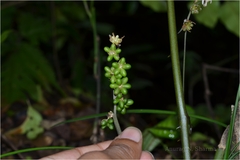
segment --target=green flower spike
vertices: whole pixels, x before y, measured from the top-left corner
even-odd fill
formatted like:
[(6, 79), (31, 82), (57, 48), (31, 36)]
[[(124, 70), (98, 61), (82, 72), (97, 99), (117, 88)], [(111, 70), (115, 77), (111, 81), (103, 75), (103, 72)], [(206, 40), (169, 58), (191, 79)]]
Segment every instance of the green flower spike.
[(127, 83), (128, 79), (126, 76), (125, 78), (119, 79), (116, 80), (116, 83), (112, 84), (110, 84), (110, 88), (114, 89), (114, 94), (117, 95), (120, 93), (123, 93), (121, 94), (126, 95), (127, 93), (127, 89), (130, 89), (131, 87), (131, 85)]
[(118, 63), (116, 62), (112, 63), (112, 65), (115, 69), (114, 74), (117, 75), (120, 73), (123, 77), (126, 77), (127, 74), (126, 69), (130, 69), (131, 67), (131, 65), (126, 63), (125, 60), (124, 56), (123, 58), (120, 59)]
[(117, 62), (119, 59), (119, 54), (121, 51), (121, 49), (119, 48), (116, 49), (116, 45), (114, 44), (112, 44), (110, 48), (108, 47), (104, 47), (104, 51), (108, 53), (109, 57), (108, 55), (107, 61), (110, 61), (114, 58)]
[(105, 68), (104, 66), (105, 72), (106, 70), (105, 77), (106, 77), (110, 78), (110, 82), (113, 83), (115, 83), (117, 79), (123, 78), (122, 77), (122, 75), (120, 74), (115, 75), (114, 72), (115, 72), (115, 68), (113, 67), (112, 66), (110, 70), (110, 68), (106, 66)]

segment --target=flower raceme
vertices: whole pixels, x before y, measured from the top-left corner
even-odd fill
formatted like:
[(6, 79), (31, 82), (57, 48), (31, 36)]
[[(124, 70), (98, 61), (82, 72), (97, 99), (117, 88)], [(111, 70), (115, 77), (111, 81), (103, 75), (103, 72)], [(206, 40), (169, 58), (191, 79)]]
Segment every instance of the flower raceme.
[[(128, 83), (127, 70), (131, 68), (130, 64), (126, 63), (126, 59), (123, 57), (120, 59), (119, 53), (120, 55), (121, 50), (119, 47), (124, 37), (120, 38), (117, 34), (116, 37), (113, 32), (112, 36), (110, 35), (109, 34), (110, 39), (109, 39), (111, 43), (112, 43), (110, 47), (104, 47), (104, 51), (108, 53), (107, 61), (112, 61), (113, 59), (117, 62), (113, 62), (111, 67), (106, 66), (104, 67), (105, 73), (105, 77), (109, 78), (110, 82), (110, 86), (113, 90), (114, 97), (113, 102), (115, 108), (116, 106), (116, 110), (122, 114), (125, 114), (127, 108), (135, 102), (131, 99), (126, 98), (128, 91), (131, 87), (132, 86)], [(111, 110), (108, 115), (108, 118), (102, 120), (102, 128), (106, 128), (107, 127), (111, 129), (113, 129), (113, 116), (117, 116)]]

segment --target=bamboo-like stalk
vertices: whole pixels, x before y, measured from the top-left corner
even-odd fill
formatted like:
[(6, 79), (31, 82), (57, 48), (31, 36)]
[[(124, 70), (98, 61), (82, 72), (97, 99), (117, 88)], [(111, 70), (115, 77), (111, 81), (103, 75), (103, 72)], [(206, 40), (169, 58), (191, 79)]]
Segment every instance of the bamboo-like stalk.
[(179, 57), (178, 53), (177, 34), (176, 29), (175, 16), (174, 1), (170, 0), (168, 0), (168, 16), (169, 32), (170, 40), (171, 56), (173, 72), (174, 82), (175, 92), (176, 96), (176, 100), (178, 108), (178, 112), (180, 120), (181, 136), (183, 155), (184, 159), (189, 159), (191, 158), (190, 154), (189, 139), (189, 129), (188, 118), (189, 120), (185, 106), (183, 90), (182, 85), (180, 67)]

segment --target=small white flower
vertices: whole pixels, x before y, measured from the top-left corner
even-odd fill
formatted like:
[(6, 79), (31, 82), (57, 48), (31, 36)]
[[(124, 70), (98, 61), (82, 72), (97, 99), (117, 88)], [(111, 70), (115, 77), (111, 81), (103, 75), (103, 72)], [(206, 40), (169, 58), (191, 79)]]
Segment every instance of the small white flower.
[(120, 39), (118, 35), (115, 36), (113, 32), (111, 37), (111, 35), (109, 35), (109, 38), (111, 39), (109, 39), (111, 43), (116, 44), (114, 45), (120, 46), (120, 42), (121, 44), (123, 37), (124, 39), (124, 36), (121, 38)]
[(114, 114), (111, 110), (109, 113), (108, 111), (108, 119), (111, 118), (113, 118)]
[(202, 0), (202, 4), (205, 8), (206, 7), (208, 2), (210, 2), (211, 5), (212, 1), (213, 0)]

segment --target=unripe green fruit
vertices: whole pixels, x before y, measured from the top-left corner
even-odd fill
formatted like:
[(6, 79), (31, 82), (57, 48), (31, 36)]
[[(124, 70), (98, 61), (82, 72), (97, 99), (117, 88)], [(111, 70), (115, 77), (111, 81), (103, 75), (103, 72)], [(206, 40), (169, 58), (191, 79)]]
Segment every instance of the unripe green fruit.
[(122, 70), (121, 68), (120, 73), (123, 77), (126, 77), (127, 76), (127, 72), (123, 69)]
[(126, 113), (126, 109), (124, 107), (121, 111), (121, 114), (125, 114)]
[(117, 98), (115, 98), (113, 102), (115, 104), (119, 103), (119, 99)]
[(111, 117), (108, 121), (108, 123), (113, 123), (113, 119)]
[(121, 88), (120, 90), (123, 95), (126, 95), (128, 92), (126, 88)]
[(106, 52), (109, 52), (110, 50), (110, 48), (106, 47), (104, 47), (104, 51)]
[(131, 67), (131, 65), (129, 64), (125, 64), (124, 67), (124, 69), (130, 69)]
[(125, 59), (126, 58), (122, 57), (119, 62), (123, 64), (125, 63)]
[(110, 84), (110, 88), (114, 89), (119, 87), (118, 86), (117, 84), (116, 84)]
[(113, 75), (110, 79), (110, 81), (112, 84), (116, 82), (116, 79)]
[(107, 61), (111, 61), (113, 58), (112, 54), (111, 56), (109, 56), (107, 57)]
[(122, 108), (124, 107), (124, 102), (123, 101), (119, 101), (119, 107)]
[(111, 76), (112, 75), (108, 72), (106, 72), (105, 75), (105, 77), (110, 78)]
[(123, 97), (123, 95), (124, 94), (120, 93), (116, 95), (116, 98), (119, 99)]
[(120, 79), (122, 78), (122, 75), (120, 74), (118, 74), (114, 76), (117, 78)]
[(107, 124), (107, 120), (105, 119), (104, 118), (101, 122), (101, 125), (104, 126)]
[(121, 79), (117, 79), (116, 82), (116, 84), (121, 85), (119, 84), (123, 84), (122, 83)]
[(122, 87), (129, 89), (131, 88), (131, 85), (129, 84), (123, 84)]
[(105, 71), (111, 73), (111, 69), (109, 67), (105, 66), (104, 69)]
[(109, 129), (112, 130), (114, 129), (114, 125), (112, 124), (108, 124)]
[(128, 99), (126, 105), (130, 106), (131, 105), (135, 102), (134, 101), (130, 99)]
[(117, 62), (113, 62), (112, 65), (114, 68), (119, 68), (119, 64)]
[(122, 78), (122, 84), (126, 84), (128, 82), (128, 78), (127, 77), (123, 77), (125, 78)]
[(123, 109), (121, 107), (117, 106), (117, 111), (121, 112), (120, 111)]
[(115, 88), (117, 89), (114, 89), (114, 95), (116, 95), (120, 93), (120, 89), (119, 88)]

